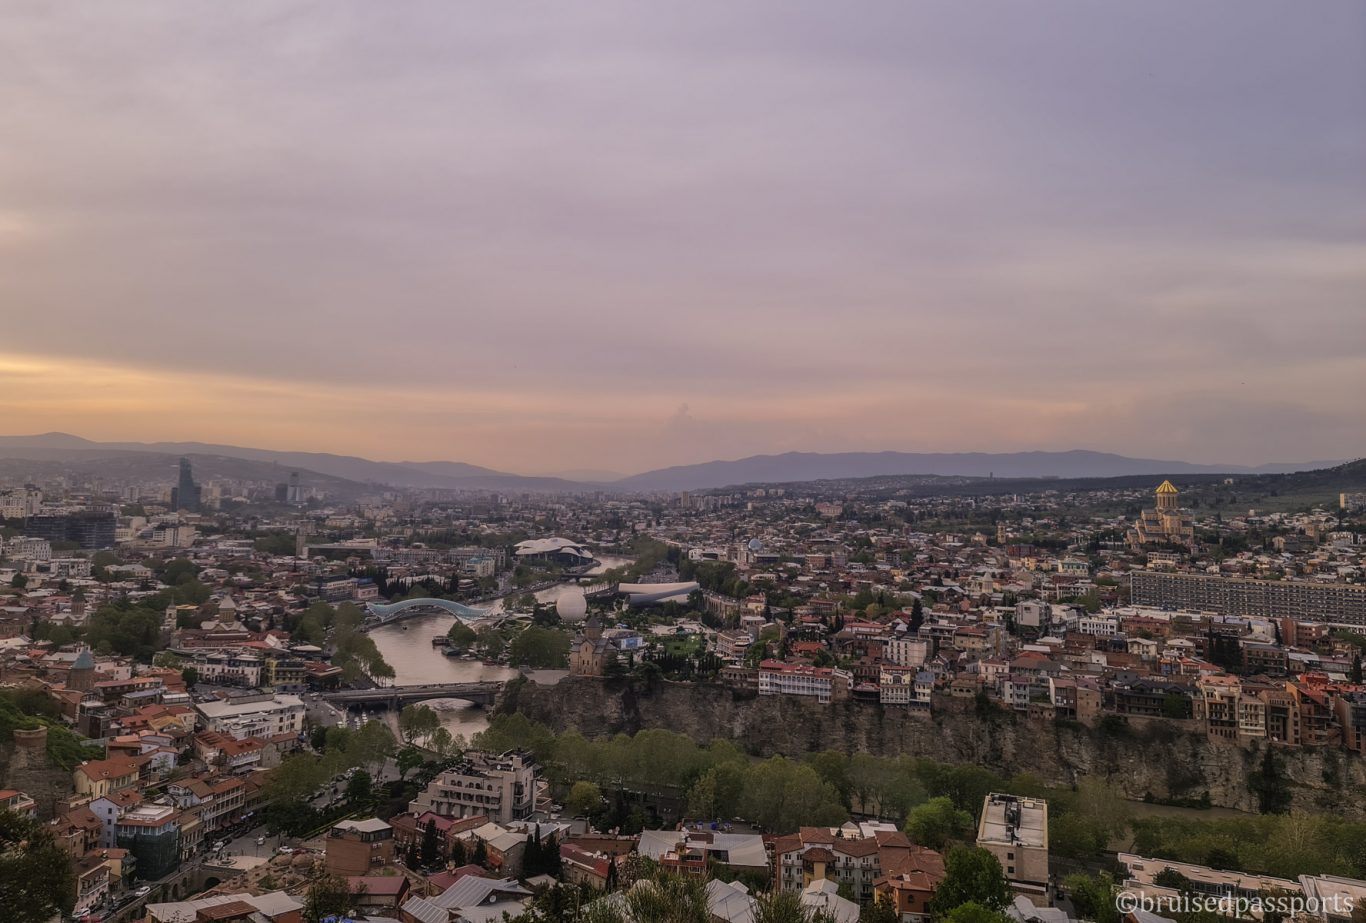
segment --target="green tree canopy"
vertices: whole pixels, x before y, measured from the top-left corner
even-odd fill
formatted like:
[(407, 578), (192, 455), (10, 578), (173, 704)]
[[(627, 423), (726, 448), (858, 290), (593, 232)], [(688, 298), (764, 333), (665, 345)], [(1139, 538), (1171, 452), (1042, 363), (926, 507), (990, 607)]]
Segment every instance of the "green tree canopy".
[(602, 792), (596, 784), (586, 781), (579, 781), (573, 785), (565, 801), (565, 807), (571, 816), (589, 816), (598, 811), (604, 804)]
[(991, 911), (1001, 911), (1010, 901), (1010, 890), (999, 861), (988, 851), (979, 847), (956, 846), (949, 851), (945, 861), (945, 877), (936, 890), (930, 906), (931, 912), (939, 917), (964, 904), (974, 902)]
[(18, 923), (43, 923), (59, 915), (64, 916), (70, 913), (76, 898), (76, 883), (69, 854), (59, 846), (44, 825), (11, 811), (0, 811), (0, 907), (4, 907), (6, 920)]
[(514, 637), (508, 646), (508, 651), (511, 663), (542, 669), (553, 669), (562, 668), (567, 665), (570, 645), (569, 635), (561, 630), (530, 625)]
[(905, 825), (905, 832), (914, 843), (941, 851), (950, 840), (961, 840), (969, 835), (973, 828), (973, 816), (968, 812), (957, 808), (947, 796), (939, 796), (911, 809)]
[(440, 717), (430, 706), (419, 704), (405, 706), (400, 713), (398, 721), (401, 735), (406, 742), (411, 744), (420, 739), (426, 739), (441, 726)]

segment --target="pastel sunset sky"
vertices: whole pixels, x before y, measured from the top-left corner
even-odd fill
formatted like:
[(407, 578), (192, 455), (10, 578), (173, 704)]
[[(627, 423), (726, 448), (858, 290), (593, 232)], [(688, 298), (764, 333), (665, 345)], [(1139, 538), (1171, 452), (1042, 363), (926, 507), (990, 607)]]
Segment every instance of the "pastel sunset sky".
[(1366, 2), (1211, 0), (941, 2), (790, 0), (656, 2), (19, 2), (0, 16), (0, 434), (68, 431), (97, 440), (198, 440), (400, 459), (454, 459), (527, 473), (593, 468), (623, 471), (775, 451), (1093, 449), (1202, 462), (1296, 461), (1366, 455)]

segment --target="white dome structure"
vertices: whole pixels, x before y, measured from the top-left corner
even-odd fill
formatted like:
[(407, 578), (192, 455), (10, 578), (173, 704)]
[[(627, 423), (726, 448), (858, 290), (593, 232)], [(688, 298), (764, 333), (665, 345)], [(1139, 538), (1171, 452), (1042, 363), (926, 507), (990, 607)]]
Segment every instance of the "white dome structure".
[(566, 622), (576, 622), (581, 621), (585, 618), (587, 611), (587, 602), (582, 590), (574, 592), (568, 592), (558, 597), (556, 601), (556, 612), (561, 619)]

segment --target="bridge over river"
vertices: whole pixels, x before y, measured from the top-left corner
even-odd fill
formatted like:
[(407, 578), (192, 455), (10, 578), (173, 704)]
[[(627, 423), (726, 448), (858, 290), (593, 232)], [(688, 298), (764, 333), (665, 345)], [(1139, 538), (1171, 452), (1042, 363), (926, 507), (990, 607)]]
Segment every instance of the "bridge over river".
[(407, 704), (442, 698), (451, 698), (464, 700), (476, 705), (487, 706), (493, 704), (504, 684), (500, 682), (474, 682), (381, 687), (372, 689), (346, 690), (324, 694), (319, 697), (332, 704), (344, 707), (356, 706), (381, 707), (396, 710)]

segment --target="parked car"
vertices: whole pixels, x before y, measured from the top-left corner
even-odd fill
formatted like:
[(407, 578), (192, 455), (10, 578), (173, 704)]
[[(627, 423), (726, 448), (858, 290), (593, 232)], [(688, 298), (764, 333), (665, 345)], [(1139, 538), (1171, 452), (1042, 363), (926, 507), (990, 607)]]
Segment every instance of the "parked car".
[(152, 889), (150, 886), (145, 885), (138, 888), (132, 892), (135, 898), (143, 898), (150, 894)]
[(261, 835), (256, 838), (255, 842), (258, 847), (265, 845), (266, 839), (265, 835)]

